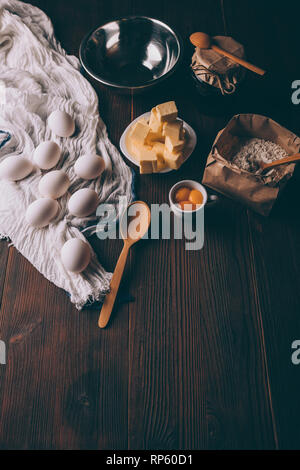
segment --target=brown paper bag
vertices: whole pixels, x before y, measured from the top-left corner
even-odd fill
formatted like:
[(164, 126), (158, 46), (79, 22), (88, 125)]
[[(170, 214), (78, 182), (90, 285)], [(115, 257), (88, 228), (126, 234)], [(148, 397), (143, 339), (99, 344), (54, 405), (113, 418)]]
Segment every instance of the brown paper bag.
[(268, 117), (252, 114), (241, 114), (233, 117), (224, 129), (218, 133), (208, 157), (202, 183), (224, 195), (240, 201), (260, 214), (267, 216), (270, 212), (280, 192), (288, 180), (293, 175), (295, 164), (284, 165), (268, 172), (264, 175), (257, 175), (239, 168), (231, 162), (232, 159), (239, 149), (243, 140), (255, 137), (271, 141), (279, 145), (290, 155), (300, 152), (300, 138)]

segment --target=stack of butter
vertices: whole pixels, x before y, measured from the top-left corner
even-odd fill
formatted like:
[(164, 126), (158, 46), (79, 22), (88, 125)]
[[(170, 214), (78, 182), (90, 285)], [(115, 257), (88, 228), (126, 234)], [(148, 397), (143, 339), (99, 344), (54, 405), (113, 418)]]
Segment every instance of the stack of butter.
[(178, 113), (176, 105), (174, 101), (170, 101), (156, 106), (152, 109), (149, 121), (143, 118), (135, 123), (130, 130), (127, 140), (127, 146), (137, 161), (139, 162), (141, 174), (146, 174), (159, 172), (167, 168), (174, 169), (178, 169), (184, 161), (183, 156), (183, 152), (185, 144), (185, 133), (182, 121), (177, 119)]

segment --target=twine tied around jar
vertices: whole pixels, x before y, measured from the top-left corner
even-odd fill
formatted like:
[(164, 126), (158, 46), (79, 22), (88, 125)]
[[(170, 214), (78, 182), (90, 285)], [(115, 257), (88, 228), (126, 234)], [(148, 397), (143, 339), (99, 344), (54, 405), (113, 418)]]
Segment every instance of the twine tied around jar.
[(192, 64), (191, 66), (196, 76), (200, 78), (201, 80), (201, 76), (209, 76), (217, 81), (217, 85), (223, 95), (227, 94), (231, 94), (235, 92), (236, 88), (235, 84), (230, 79), (228, 75), (228, 74), (223, 75), (222, 77), (216, 72), (207, 68), (203, 65), (198, 64), (196, 60), (193, 60)]
[[(201, 49), (196, 46), (191, 63), (191, 68), (196, 78), (207, 84), (219, 89), (222, 95), (229, 95), (234, 93), (239, 83), (244, 78), (245, 70), (240, 65), (221, 55), (212, 49)], [(227, 36), (214, 36), (213, 40), (218, 46), (240, 58), (244, 58), (244, 47), (232, 38)]]

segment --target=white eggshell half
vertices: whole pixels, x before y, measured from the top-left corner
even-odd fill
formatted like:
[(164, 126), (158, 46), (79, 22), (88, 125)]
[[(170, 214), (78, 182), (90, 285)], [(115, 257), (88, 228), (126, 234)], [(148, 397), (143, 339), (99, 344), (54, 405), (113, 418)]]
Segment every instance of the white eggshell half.
[(67, 241), (64, 245), (61, 250), (61, 256), (62, 262), (67, 270), (74, 273), (79, 273), (83, 271), (88, 265), (90, 261), (91, 257), (91, 250), (88, 244), (82, 240), (77, 238), (74, 238)]
[(85, 217), (95, 212), (99, 202), (98, 194), (93, 190), (88, 188), (84, 188), (75, 192), (71, 197), (68, 202), (68, 208), (70, 213), (75, 216), (80, 217)]
[(59, 210), (59, 205), (57, 201), (49, 198), (42, 198), (38, 199), (28, 206), (26, 213), (26, 219), (29, 224), (37, 228), (41, 228), (47, 226), (50, 222), (57, 214)]
[(15, 155), (6, 158), (0, 165), (0, 179), (6, 179), (12, 181), (18, 181), (23, 179), (29, 175), (33, 170), (33, 164), (27, 159), (24, 157)]
[(55, 199), (59, 198), (65, 194), (69, 187), (70, 183), (69, 179), (66, 173), (61, 170), (56, 170), (49, 172), (42, 177), (39, 183), (39, 190), (40, 194), (44, 197), (49, 197)]
[(105, 163), (102, 157), (98, 156), (96, 155), (88, 155), (80, 157), (76, 162), (74, 166), (75, 173), (81, 178), (87, 180), (94, 179), (101, 175), (105, 168)]
[(57, 143), (50, 141), (45, 141), (40, 143), (35, 150), (33, 155), (34, 161), (38, 167), (44, 170), (48, 170), (56, 166), (60, 158), (61, 154), (61, 150)]
[(67, 113), (65, 111), (55, 110), (50, 115), (48, 118), (48, 124), (53, 133), (61, 137), (70, 137), (75, 131), (75, 123), (72, 117)]

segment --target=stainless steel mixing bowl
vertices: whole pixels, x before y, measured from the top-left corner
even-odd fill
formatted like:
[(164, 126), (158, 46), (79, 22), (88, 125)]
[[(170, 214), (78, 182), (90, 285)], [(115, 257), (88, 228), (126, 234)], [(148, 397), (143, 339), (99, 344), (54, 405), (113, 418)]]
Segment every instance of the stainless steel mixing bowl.
[(158, 20), (141, 16), (132, 16), (111, 22), (99, 27), (84, 38), (80, 46), (79, 55), (82, 66), (94, 79), (103, 84), (116, 89), (121, 92), (131, 92), (142, 91), (154, 86), (171, 75), (175, 70), (180, 60), (182, 53), (181, 40), (169, 26)]

